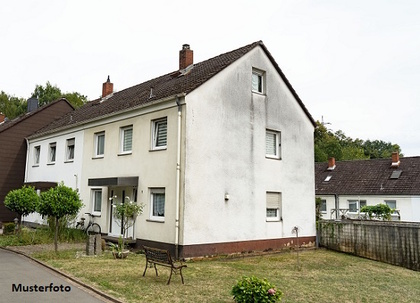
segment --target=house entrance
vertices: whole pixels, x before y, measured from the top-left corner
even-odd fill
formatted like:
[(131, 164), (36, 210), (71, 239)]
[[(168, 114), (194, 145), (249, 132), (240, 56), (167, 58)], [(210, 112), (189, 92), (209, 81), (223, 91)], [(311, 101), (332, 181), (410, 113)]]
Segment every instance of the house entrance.
[[(114, 215), (115, 211), (115, 205), (123, 203), (128, 202), (128, 200), (125, 196), (134, 201), (138, 191), (134, 188), (126, 187), (110, 187), (109, 190), (110, 196), (109, 211), (110, 215), (109, 222), (109, 235), (112, 236), (118, 237), (123, 235), (122, 221), (117, 219)], [(134, 231), (133, 227), (128, 228), (128, 233), (127, 237), (134, 239)]]

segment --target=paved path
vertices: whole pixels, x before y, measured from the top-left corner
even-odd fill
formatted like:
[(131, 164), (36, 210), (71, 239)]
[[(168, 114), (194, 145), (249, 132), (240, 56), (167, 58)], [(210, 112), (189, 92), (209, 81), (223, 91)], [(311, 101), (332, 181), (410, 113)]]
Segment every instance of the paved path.
[(44, 302), (65, 303), (69, 302), (88, 303), (97, 303), (110, 302), (93, 292), (88, 290), (66, 278), (51, 270), (26, 257), (10, 251), (0, 249), (0, 302)]

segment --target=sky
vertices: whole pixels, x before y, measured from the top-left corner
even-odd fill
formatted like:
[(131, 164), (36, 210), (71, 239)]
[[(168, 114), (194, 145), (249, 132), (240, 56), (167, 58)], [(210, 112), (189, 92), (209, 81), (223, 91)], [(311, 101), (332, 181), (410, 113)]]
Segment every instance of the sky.
[(331, 131), (340, 130), (353, 139), (378, 140), (399, 144), (405, 156), (420, 156), (420, 0), (258, 0), (203, 1), (193, 0), (116, 1), (102, 0), (18, 0), (2, 2), (0, 13), (0, 90), (12, 96), (29, 98), (36, 85), (45, 85), (47, 81), (66, 92), (79, 92), (92, 100), (101, 96), (102, 86), (109, 74), (115, 92), (178, 69), (179, 51), (183, 44), (190, 44), (196, 63), (254, 42), (262, 40), (315, 120), (324, 121)]

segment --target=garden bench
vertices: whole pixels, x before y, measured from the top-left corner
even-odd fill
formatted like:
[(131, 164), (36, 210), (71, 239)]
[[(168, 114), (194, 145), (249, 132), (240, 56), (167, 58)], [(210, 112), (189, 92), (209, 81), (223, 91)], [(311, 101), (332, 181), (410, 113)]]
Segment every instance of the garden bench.
[(167, 285), (169, 285), (173, 273), (179, 272), (181, 277), (182, 284), (184, 284), (184, 281), (182, 273), (182, 268), (187, 267), (187, 265), (181, 264), (176, 264), (172, 259), (170, 254), (168, 250), (154, 248), (143, 246), (144, 251), (146, 258), (146, 266), (144, 271), (143, 276), (145, 276), (147, 269), (149, 265), (154, 267), (156, 272), (156, 276), (158, 276), (158, 272), (156, 266), (159, 265), (172, 268), (171, 270)]

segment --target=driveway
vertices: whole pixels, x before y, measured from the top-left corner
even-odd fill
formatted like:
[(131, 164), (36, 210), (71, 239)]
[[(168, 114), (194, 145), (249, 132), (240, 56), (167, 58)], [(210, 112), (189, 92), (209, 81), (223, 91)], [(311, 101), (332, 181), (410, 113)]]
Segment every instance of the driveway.
[(56, 303), (79, 302), (93, 303), (110, 302), (110, 301), (57, 273), (26, 257), (11, 251), (0, 249), (0, 302), (52, 302)]

